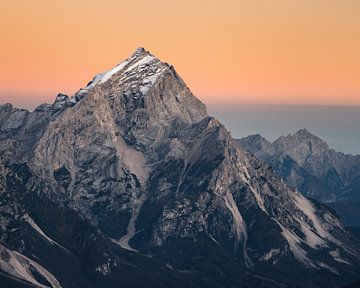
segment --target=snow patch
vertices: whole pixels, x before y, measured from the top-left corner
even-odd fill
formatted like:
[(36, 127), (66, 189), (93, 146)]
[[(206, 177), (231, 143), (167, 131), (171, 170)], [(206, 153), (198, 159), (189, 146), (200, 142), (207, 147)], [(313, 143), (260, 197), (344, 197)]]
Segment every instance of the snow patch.
[(239, 240), (246, 239), (247, 237), (247, 231), (246, 224), (243, 219), (233, 198), (231, 193), (226, 193), (224, 197), (223, 198), (227, 207), (231, 213), (233, 217), (234, 222), (234, 226), (238, 241)]
[(37, 287), (44, 288), (49, 287), (42, 284), (37, 281), (33, 273), (33, 271), (41, 275), (50, 284), (52, 288), (61, 288), (59, 281), (47, 270), (43, 267), (34, 261), (27, 257), (15, 251), (10, 250), (0, 244), (0, 269), (13, 276), (17, 278), (22, 279), (29, 282), (33, 284)]
[[(262, 211), (268, 214), (268, 213), (266, 210), (264, 200), (263, 198), (257, 189), (252, 186), (249, 181), (250, 177), (250, 175), (246, 166), (245, 165), (241, 165), (239, 169), (240, 171), (240, 178), (246, 183), (253, 194), (254, 195), (258, 205)], [(244, 172), (245, 175), (243, 175)], [(242, 171), (243, 173), (241, 173)]]
[(105, 276), (109, 275), (111, 273), (110, 266), (110, 259), (107, 259), (107, 262), (99, 266), (95, 269), (95, 271)]
[[(96, 75), (89, 85), (82, 89), (86, 91), (90, 88), (95, 86), (95, 85), (104, 83), (108, 81), (111, 77), (125, 68), (126, 66), (135, 61), (135, 63), (134, 63), (127, 68), (124, 72), (124, 73), (128, 73), (136, 68), (140, 67), (140, 68), (152, 61), (156, 59), (154, 56), (148, 55), (139, 60), (135, 58), (131, 58), (124, 61), (118, 65), (111, 69), (103, 73), (99, 74)], [(157, 76), (156, 74), (155, 74), (148, 77), (143, 80), (144, 84), (150, 85), (151, 84), (156, 80)]]
[(338, 270), (322, 262), (317, 262), (317, 265), (328, 270), (333, 273), (337, 275), (339, 275), (339, 274)]
[(301, 229), (305, 235), (306, 239), (305, 238), (305, 243), (309, 246), (314, 249), (317, 249), (321, 247), (327, 247), (327, 245), (325, 241), (314, 232), (311, 229), (307, 223), (296, 218), (295, 218), (297, 222), (301, 225)]
[(135, 69), (137, 67), (143, 65), (145, 65), (155, 59), (155, 57), (150, 55), (148, 55), (144, 57), (139, 61), (138, 61), (132, 65), (127, 68), (125, 72), (131, 71)]
[(97, 74), (93, 79), (86, 87), (87, 88), (93, 87), (94, 86), (99, 83), (102, 79), (103, 78), (103, 74)]
[(316, 267), (307, 256), (307, 253), (300, 247), (301, 239), (295, 234), (290, 231), (281, 224), (281, 223), (277, 222), (280, 227), (281, 227), (282, 231), (281, 235), (285, 238), (289, 245), (289, 247), (292, 253), (298, 261), (306, 265), (307, 266), (314, 268)]
[(267, 214), (269, 213), (266, 210), (263, 197), (261, 195), (258, 190), (251, 185), (245, 178), (242, 178), (243, 180), (248, 186), (251, 191), (255, 197), (257, 203), (261, 210)]
[(345, 263), (343, 264), (351, 265), (350, 263), (342, 258), (340, 252), (337, 250), (333, 250), (328, 253), (333, 257), (333, 259), (336, 261), (340, 263)]
[(213, 237), (209, 234), (207, 234), (212, 241), (216, 243), (216, 244), (220, 246), (220, 243)]
[(46, 240), (53, 245), (55, 245), (66, 251), (66, 252), (70, 254), (70, 253), (68, 250), (46, 235), (43, 231), (34, 221), (28, 214), (25, 214), (24, 216), (24, 220), (37, 232)]
[(319, 236), (323, 239), (325, 239), (337, 244), (340, 242), (334, 238), (329, 232), (324, 229), (324, 225), (315, 212), (316, 210), (310, 200), (299, 194), (295, 194), (294, 201), (295, 205), (303, 212), (312, 223), (313, 229), (316, 231), (317, 235), (313, 233), (310, 234), (308, 229), (304, 228), (305, 227), (309, 228), (309, 224), (304, 221), (300, 221), (301, 226), (306, 230), (302, 230), (305, 234), (308, 233), (309, 238), (307, 244), (310, 246), (324, 246), (326, 242), (321, 240), (318, 236)]
[(125, 60), (113, 68), (103, 73), (97, 74), (93, 79), (86, 87), (81, 89), (80, 92), (85, 92), (90, 88), (91, 88), (100, 83), (104, 83), (109, 80), (112, 76), (122, 70), (129, 62), (129, 60)]
[(264, 200), (260, 194), (257, 189), (253, 188), (250, 184), (248, 184), (250, 189), (254, 195), (259, 207), (263, 211), (267, 214), (268, 214), (268, 213), (265, 208), (264, 201)]
[(244, 258), (248, 265), (252, 265), (252, 262), (248, 256), (246, 247), (248, 235), (247, 234), (247, 228), (246, 224), (241, 215), (235, 202), (231, 193), (227, 192), (223, 197), (226, 206), (232, 214), (234, 223), (234, 228), (236, 233), (237, 239), (237, 241), (243, 240), (243, 250)]
[(271, 250), (262, 256), (261, 255), (260, 261), (267, 261), (272, 259), (272, 258), (280, 253), (280, 249), (271, 249)]
[(142, 94), (146, 94), (146, 93), (149, 89), (149, 87), (153, 84), (154, 84), (157, 79), (159, 75), (159, 73), (152, 75), (145, 78), (142, 84), (143, 84), (139, 89)]
[[(115, 74), (122, 70), (129, 62), (130, 61), (126, 60), (125, 61), (121, 63), (115, 67), (102, 74), (101, 73), (101, 77), (99, 77), (99, 83), (104, 83), (108, 80)], [(96, 82), (95, 84), (97, 84)]]

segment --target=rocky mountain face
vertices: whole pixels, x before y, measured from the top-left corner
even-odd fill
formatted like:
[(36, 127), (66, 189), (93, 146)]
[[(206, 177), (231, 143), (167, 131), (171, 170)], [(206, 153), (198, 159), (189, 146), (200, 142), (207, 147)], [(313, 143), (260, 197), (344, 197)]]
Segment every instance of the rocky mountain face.
[(302, 129), (292, 135), (282, 136), (272, 143), (259, 135), (252, 135), (238, 140), (240, 145), (257, 157), (265, 161), (274, 168), (278, 175), (282, 177), (288, 185), (295, 187), (305, 195), (322, 202), (326, 203), (337, 211), (347, 225), (360, 225), (359, 211), (360, 203), (360, 155), (347, 155), (330, 149), (325, 142), (305, 129)]
[(18, 109), (7, 104), (0, 107), (1, 204), (0, 209), (1, 236), (0, 241), (0, 281), (11, 287), (164, 287), (338, 287), (358, 280), (360, 268), (358, 239), (342, 226), (337, 216), (321, 204), (313, 202), (284, 183), (268, 165), (244, 150), (219, 121), (207, 115), (205, 105), (195, 98), (171, 65), (162, 62), (141, 47), (129, 58), (111, 70), (99, 75), (72, 97), (60, 94), (52, 105), (42, 105), (32, 112)]

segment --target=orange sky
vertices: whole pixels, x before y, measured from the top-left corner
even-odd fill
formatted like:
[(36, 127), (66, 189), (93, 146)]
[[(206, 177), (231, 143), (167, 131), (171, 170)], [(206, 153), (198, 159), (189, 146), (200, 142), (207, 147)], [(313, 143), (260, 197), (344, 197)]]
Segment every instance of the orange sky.
[(87, 83), (94, 75), (110, 68), (129, 56), (136, 47), (143, 46), (161, 59), (173, 64), (193, 92), (206, 103), (226, 103), (323, 104), (360, 105), (360, 0), (181, 0), (142, 0), (132, 1), (110, 0), (63, 0), (59, 1), (39, 0), (2, 0), (0, 14), (0, 103), (9, 102), (30, 107), (43, 102), (52, 102), (58, 92), (72, 94)]

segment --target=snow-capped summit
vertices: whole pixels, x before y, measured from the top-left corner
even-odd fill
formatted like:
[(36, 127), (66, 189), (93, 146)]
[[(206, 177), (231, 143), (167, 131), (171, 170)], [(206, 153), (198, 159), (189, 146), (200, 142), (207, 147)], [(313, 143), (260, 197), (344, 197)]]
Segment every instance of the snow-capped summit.
[[(118, 81), (124, 82), (131, 80), (130, 85), (136, 86), (144, 93), (148, 87), (154, 83), (156, 79), (165, 69), (169, 67), (167, 64), (163, 63), (143, 48), (142, 47), (136, 49), (134, 53), (127, 59), (111, 69), (95, 76), (91, 82), (84, 88), (83, 88), (77, 93), (80, 94), (85, 93), (90, 89), (99, 85), (104, 84), (109, 81), (113, 82)], [(123, 77), (116, 77), (121, 76)]]
[(189, 89), (171, 65), (161, 61), (143, 48), (138, 48), (130, 57), (113, 68), (103, 73), (96, 75), (92, 81), (84, 88), (80, 89), (71, 99), (72, 103), (76, 103), (80, 100), (89, 95), (91, 91), (102, 95), (115, 105), (121, 110), (125, 109), (125, 112), (132, 112), (144, 109), (151, 115), (159, 121), (173, 117), (179, 117), (186, 121), (192, 121), (202, 119), (206, 114), (206, 107), (196, 98), (192, 94)]
[[(20, 248), (36, 261), (43, 261), (62, 286), (68, 283), (79, 283), (86, 288), (95, 279), (100, 287), (117, 287), (121, 284), (127, 287), (184, 287), (183, 280), (193, 287), (313, 287), (317, 285), (339, 285), (345, 283), (338, 275), (345, 275), (350, 282), (359, 271), (359, 251), (356, 243), (329, 209), (309, 200), (287, 185), (264, 163), (243, 150), (219, 121), (207, 115), (206, 108), (191, 92), (172, 66), (161, 61), (143, 49), (137, 49), (133, 55), (112, 69), (95, 77), (93, 81), (70, 99), (74, 105), (69, 105), (50, 116), (48, 111), (27, 114), (5, 138), (0, 138), (0, 156), (7, 155), (0, 174), (0, 191), (6, 191), (6, 211), (17, 211), (16, 221), (11, 221), (12, 213), (4, 213), (1, 229), (5, 230), (6, 236), (1, 244), (12, 251)], [(6, 119), (20, 113), (8, 107), (4, 110), (0, 108), (0, 131), (9, 124)], [(62, 254), (61, 261), (47, 265), (45, 253), (36, 256), (44, 246), (57, 255)], [(67, 263), (75, 262), (88, 274), (77, 276), (67, 270)], [(15, 225), (23, 234), (10, 237)], [(66, 101), (66, 97), (59, 96), (56, 104)], [(24, 139), (28, 139), (30, 145), (23, 145)]]

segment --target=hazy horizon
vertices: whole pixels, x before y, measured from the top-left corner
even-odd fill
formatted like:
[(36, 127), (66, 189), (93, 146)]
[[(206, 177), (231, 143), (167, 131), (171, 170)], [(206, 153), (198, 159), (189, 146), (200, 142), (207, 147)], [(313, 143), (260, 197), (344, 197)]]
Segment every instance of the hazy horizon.
[[(305, 128), (317, 136), (326, 141), (330, 148), (346, 154), (360, 154), (360, 125), (355, 125), (360, 122), (360, 106), (332, 105), (287, 105), (265, 104), (245, 104), (235, 103), (231, 105), (227, 104), (205, 103), (208, 108), (208, 114), (218, 118), (232, 134), (233, 138), (239, 138), (254, 134), (260, 134), (268, 140), (273, 141), (282, 135), (292, 134), (300, 129)], [(17, 107), (31, 110), (44, 103), (31, 101), (27, 103), (12, 102), (10, 98), (10, 101), (4, 102), (0, 102), (0, 104), (10, 103)], [(48, 102), (50, 105), (53, 101)]]
[(300, 129), (305, 128), (326, 142), (330, 147), (336, 151), (355, 155), (360, 153), (360, 125), (356, 125), (360, 122), (360, 106), (329, 106), (301, 105), (237, 105), (231, 106), (208, 105), (209, 114), (218, 118), (232, 134), (233, 138), (240, 138), (254, 134), (260, 134), (268, 140), (273, 141), (282, 135), (293, 134)]
[(8, 95), (21, 102), (25, 94), (30, 98), (42, 102), (47, 101), (59, 91), (71, 95), (91, 80), (93, 76), (113, 67), (131, 55), (136, 48), (142, 46), (160, 59), (173, 65), (195, 95), (203, 95), (202, 100), (208, 103), (246, 103), (350, 105), (360, 105), (360, 52), (360, 20), (358, 16), (360, 1), (287, 1), (281, 0), (251, 1), (187, 0), (179, 2), (159, 0), (149, 1), (142, 0), (136, 1), (92, 1), (91, 5), (82, 0), (76, 1), (65, 0), (56, 2), (43, 0), (27, 1), (14, 0), (3, 3), (0, 13), (0, 34), (2, 41), (0, 48), (0, 101), (4, 102)]
[(73, 95), (96, 75), (110, 69), (130, 56), (137, 47), (143, 47), (159, 59), (172, 65), (194, 94), (209, 107), (210, 114), (216, 115), (232, 132), (235, 138), (258, 132), (271, 141), (283, 134), (294, 133), (297, 129), (306, 128), (325, 140), (332, 148), (347, 153), (360, 153), (358, 136), (360, 95), (360, 32), (360, 1), (294, 1), (274, 0), (256, 1), (210, 0), (172, 2), (163, 0), (115, 1), (92, 1), (90, 6), (85, 0), (73, 1), (67, 0), (56, 2), (42, 0), (24, 1), (14, 0), (3, 3), (0, 13), (0, 34), (2, 41), (0, 48), (0, 103), (9, 103), (30, 109), (42, 103), (53, 103), (58, 92)]
[[(196, 97), (206, 105), (209, 109), (213, 109), (215, 106), (220, 111), (229, 110), (233, 110), (240, 106), (245, 106), (252, 107), (250, 106), (267, 107), (347, 107), (360, 108), (360, 104), (358, 105), (349, 105), (327, 104), (329, 105), (319, 103), (315, 104), (305, 104), (299, 103), (287, 104), (265, 103), (238, 102), (232, 103), (224, 103), (219, 100), (223, 97), (218, 95), (218, 102), (212, 101), (206, 101), (207, 97), (203, 95), (193, 95)], [(34, 110), (37, 107), (42, 104), (51, 104), (55, 102), (56, 96), (60, 93), (64, 93), (60, 91), (57, 93), (40, 100), (31, 98), (29, 100), (30, 95), (23, 94), (20, 101), (20, 99), (13, 98), (13, 96), (5, 95), (0, 94), (0, 105), (7, 103), (11, 103), (15, 107), (26, 109), (30, 111)], [(74, 96), (71, 93), (69, 96), (70, 97)], [(81, 88), (80, 86), (78, 90)]]

